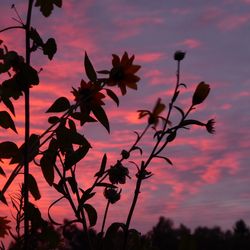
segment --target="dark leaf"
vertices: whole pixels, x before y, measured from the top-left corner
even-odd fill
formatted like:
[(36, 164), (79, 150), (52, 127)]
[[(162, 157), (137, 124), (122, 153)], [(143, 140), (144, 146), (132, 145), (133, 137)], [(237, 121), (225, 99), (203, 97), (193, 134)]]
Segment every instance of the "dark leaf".
[(97, 221), (97, 214), (96, 210), (92, 205), (88, 204), (84, 204), (83, 207), (87, 213), (89, 219), (90, 227), (95, 226)]
[(180, 83), (179, 86), (184, 86), (182, 87), (187, 88), (187, 85), (184, 83)]
[(156, 156), (156, 158), (164, 159), (165, 161), (171, 165), (173, 165), (172, 161), (168, 158), (166, 157), (160, 156)]
[(117, 96), (112, 90), (108, 89), (106, 89), (107, 94), (117, 105), (118, 107), (119, 105), (119, 100)]
[(101, 106), (97, 105), (95, 105), (94, 107), (93, 105), (92, 111), (95, 116), (100, 123), (106, 128), (109, 133), (110, 133), (110, 131), (109, 122), (106, 114), (104, 110)]
[(34, 68), (27, 64), (23, 63), (20, 67), (20, 71), (16, 73), (15, 78), (17, 82), (23, 91), (27, 86), (30, 87), (33, 85), (38, 85), (39, 83), (39, 78), (38, 73)]
[(0, 201), (2, 201), (5, 205), (9, 206), (8, 205), (7, 201), (4, 195), (0, 189)]
[(56, 42), (54, 38), (49, 38), (45, 44), (43, 46), (43, 52), (45, 56), (46, 54), (51, 61), (53, 58), (53, 57), (57, 51), (57, 47)]
[(97, 80), (97, 76), (93, 66), (86, 52), (85, 53), (84, 63), (85, 69), (86, 74), (90, 81), (95, 82)]
[(5, 105), (11, 112), (15, 117), (15, 110), (13, 105), (9, 98), (3, 98), (2, 96), (2, 100)]
[(0, 143), (0, 158), (7, 159), (9, 159), (16, 156), (19, 152), (19, 150), (16, 144), (12, 142), (8, 141)]
[(76, 193), (77, 189), (77, 183), (74, 177), (67, 177), (66, 179), (70, 185), (73, 193)]
[(45, 179), (51, 187), (54, 181), (54, 165), (56, 161), (56, 152), (55, 152), (48, 150), (43, 154), (43, 155), (40, 161), (40, 165), (42, 170), (43, 175)]
[(5, 178), (6, 176), (6, 175), (2, 167), (0, 165), (0, 175), (4, 176)]
[(46, 17), (50, 16), (50, 14), (51, 14), (54, 7), (53, 6), (54, 3), (57, 7), (62, 7), (62, 0), (36, 0), (35, 6), (40, 8), (41, 13)]
[(71, 131), (77, 132), (76, 126), (74, 121), (72, 119), (68, 119), (68, 121), (69, 127)]
[(55, 123), (59, 122), (60, 118), (56, 116), (53, 116), (48, 118), (48, 122), (51, 124), (55, 124)]
[(181, 91), (176, 91), (172, 99), (172, 102), (175, 102), (180, 92)]
[(90, 147), (88, 146), (83, 146), (79, 147), (76, 151), (74, 151), (68, 155), (66, 155), (65, 162), (65, 166), (66, 170), (68, 170), (77, 163), (85, 157), (88, 152)]
[(64, 181), (65, 180), (61, 179), (58, 184), (53, 183), (53, 186), (57, 191), (65, 196), (66, 194), (65, 190), (64, 189), (64, 184), (63, 186)]
[(179, 107), (178, 106), (174, 106), (174, 108), (178, 110), (181, 114), (182, 118), (185, 116), (184, 111)]
[(105, 170), (107, 161), (107, 157), (106, 154), (104, 154), (102, 160), (100, 167), (100, 170), (94, 175), (97, 176), (101, 177), (103, 174)]
[(87, 200), (91, 199), (96, 193), (91, 191), (93, 190), (90, 188), (85, 191), (80, 188), (81, 192), (83, 193), (80, 200), (79, 204), (79, 208), (81, 208)]
[(167, 136), (167, 142), (172, 142), (176, 137), (176, 130), (172, 132)]
[(68, 110), (70, 108), (70, 104), (69, 100), (65, 97), (61, 97), (59, 98), (58, 98), (46, 112), (46, 113), (53, 112), (62, 112)]
[(29, 34), (30, 36), (30, 37), (35, 43), (37, 46), (42, 47), (43, 45), (43, 41), (36, 29), (35, 30), (32, 26)]
[(35, 200), (39, 200), (41, 198), (40, 191), (39, 191), (37, 183), (34, 177), (30, 174), (28, 176), (28, 188), (30, 192), (34, 198)]
[(15, 132), (17, 133), (17, 132), (14, 122), (11, 117), (7, 111), (0, 111), (0, 126), (6, 129), (10, 128), (11, 129)]

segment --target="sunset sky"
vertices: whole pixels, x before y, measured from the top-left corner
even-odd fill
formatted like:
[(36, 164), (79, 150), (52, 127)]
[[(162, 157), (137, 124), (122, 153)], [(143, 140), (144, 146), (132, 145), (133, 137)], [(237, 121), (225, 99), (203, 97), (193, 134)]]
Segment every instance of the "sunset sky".
[[(168, 147), (165, 153), (175, 165), (171, 166), (161, 161), (154, 161), (149, 169), (154, 175), (143, 184), (132, 226), (143, 232), (149, 231), (161, 215), (173, 219), (176, 224), (183, 223), (192, 228), (199, 225), (231, 227), (236, 220), (242, 218), (250, 225), (250, 129), (250, 76), (249, 72), (250, 46), (250, 0), (188, 0), (184, 1), (148, 0), (63, 0), (63, 9), (55, 8), (51, 16), (45, 19), (36, 7), (33, 12), (32, 21), (33, 25), (45, 40), (53, 36), (57, 40), (58, 52), (51, 62), (40, 51), (32, 56), (32, 63), (37, 70), (44, 68), (40, 75), (41, 84), (31, 89), (31, 132), (40, 134), (46, 129), (48, 116), (45, 112), (57, 97), (66, 96), (73, 102), (72, 87), (78, 88), (81, 79), (87, 79), (83, 67), (84, 52), (86, 51), (97, 70), (110, 69), (113, 52), (121, 56), (126, 50), (130, 55), (135, 54), (135, 63), (143, 66), (137, 74), (141, 77), (137, 91), (129, 89), (126, 96), (120, 98), (120, 105), (118, 109), (113, 102), (107, 101), (105, 108), (110, 119), (111, 135), (108, 135), (104, 128), (94, 123), (81, 129), (91, 143), (93, 147), (85, 161), (78, 165), (77, 175), (84, 190), (92, 183), (91, 179), (98, 169), (103, 154), (107, 152), (109, 165), (114, 164), (118, 158), (122, 149), (128, 149), (135, 139), (134, 131), (140, 131), (144, 128), (146, 120), (138, 120), (138, 109), (152, 109), (159, 96), (165, 104), (169, 103), (175, 84), (176, 63), (173, 59), (173, 55), (176, 50), (186, 51), (186, 56), (181, 65), (181, 81), (189, 87), (181, 92), (178, 104), (185, 109), (191, 102), (193, 92), (197, 84), (202, 81), (210, 84), (211, 90), (209, 97), (191, 116), (204, 122), (213, 117), (216, 121), (216, 135), (210, 135), (202, 127), (180, 132), (179, 137)], [(115, 221), (125, 222), (128, 209), (134, 190), (135, 168), (131, 163), (126, 163), (132, 177), (123, 188), (121, 201), (111, 207), (108, 222)], [(40, 169), (36, 166), (31, 166), (31, 171), (38, 179), (42, 199), (34, 203), (41, 208), (46, 219), (48, 205), (59, 196), (50, 189), (43, 179)], [(0, 129), (0, 141), (14, 139), (20, 146), (23, 136), (24, 114), (23, 107), (24, 97), (15, 103), (17, 107), (15, 121), (20, 135)], [(22, 31), (10, 31), (0, 34), (0, 38), (8, 46), (9, 50), (15, 50), (24, 55), (24, 39)], [(12, 1), (2, 0), (0, 10), (0, 29), (17, 24), (11, 18), (16, 16), (11, 6)], [(65, 202), (53, 209), (52, 213), (59, 222), (72, 215)], [(101, 188), (98, 195), (91, 203), (98, 208), (101, 219), (104, 209)], [(24, 21), (27, 1), (21, 0), (12, 0)], [(153, 142), (151, 134), (144, 139), (145, 157)], [(10, 215), (8, 208), (0, 204), (0, 216)], [(15, 191), (21, 181), (20, 177), (12, 187), (10, 193)], [(6, 162), (4, 169), (8, 175), (12, 168)], [(133, 160), (139, 162), (142, 158), (135, 152)], [(0, 188), (5, 183), (5, 178), (0, 175)], [(178, 119), (178, 114), (173, 112), (173, 120)], [(7, 74), (0, 77), (1, 81), (7, 78)], [(0, 109), (4, 109), (2, 102)], [(99, 227), (102, 220), (98, 220)]]

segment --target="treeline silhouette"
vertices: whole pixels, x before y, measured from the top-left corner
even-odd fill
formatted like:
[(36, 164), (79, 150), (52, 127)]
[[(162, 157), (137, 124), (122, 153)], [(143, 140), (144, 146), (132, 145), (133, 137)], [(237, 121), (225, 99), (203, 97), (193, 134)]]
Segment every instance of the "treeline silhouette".
[[(131, 230), (130, 232), (127, 250), (250, 250), (250, 228), (243, 220), (239, 220), (236, 222), (231, 230), (223, 230), (218, 226), (210, 228), (205, 226), (199, 226), (192, 231), (186, 226), (180, 223), (179, 227), (175, 227), (172, 220), (164, 217), (160, 217), (156, 225), (147, 233), (143, 235), (135, 230)], [(40, 230), (41, 228), (33, 231), (31, 235), (32, 241), (31, 239), (30, 249), (45, 250), (88, 250), (87, 241), (88, 243), (87, 236), (75, 224), (71, 224), (65, 219), (65, 226), (56, 229), (48, 223), (43, 226), (47, 229)], [(113, 231), (108, 240), (91, 229), (89, 236), (92, 243), (92, 248), (96, 250), (119, 250), (122, 248), (123, 236), (122, 230)], [(22, 240), (20, 240), (10, 244), (9, 250), (14, 250), (21, 249), (22, 245)]]

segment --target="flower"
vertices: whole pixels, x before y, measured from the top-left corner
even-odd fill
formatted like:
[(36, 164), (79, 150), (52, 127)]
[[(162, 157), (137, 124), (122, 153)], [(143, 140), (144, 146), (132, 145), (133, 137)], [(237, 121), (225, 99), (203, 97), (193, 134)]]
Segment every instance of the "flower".
[(204, 82), (200, 82), (197, 87), (193, 95), (192, 102), (193, 107), (195, 105), (201, 104), (206, 98), (208, 95), (210, 91), (210, 86)]
[(115, 54), (112, 55), (113, 57), (112, 63), (113, 67), (109, 73), (109, 78), (107, 81), (107, 85), (109, 86), (113, 86), (117, 85), (120, 88), (122, 95), (125, 95), (127, 90), (126, 91), (126, 87), (128, 87), (132, 89), (137, 89), (137, 83), (140, 79), (139, 77), (134, 74), (139, 70), (141, 66), (133, 64), (134, 56), (134, 55), (129, 58), (128, 54), (129, 53), (125, 52), (122, 57), (121, 59)]
[(215, 125), (215, 120), (214, 119), (210, 119), (205, 126), (206, 126), (207, 131), (212, 134), (216, 133), (215, 132), (214, 123)]
[(126, 177), (129, 177), (129, 172), (128, 168), (124, 167), (119, 160), (117, 163), (109, 169), (109, 179), (112, 184), (116, 184), (120, 183), (121, 184), (125, 184), (126, 180)]
[(174, 60), (180, 61), (184, 59), (186, 53), (183, 51), (176, 51), (174, 55)]
[(114, 188), (105, 188), (104, 193), (105, 198), (112, 204), (116, 203), (119, 199), (120, 200), (121, 189), (118, 193), (118, 190)]
[(75, 101), (79, 103), (81, 112), (83, 115), (88, 117), (93, 107), (96, 106), (105, 105), (102, 99), (106, 97), (105, 96), (104, 94), (100, 92), (100, 87), (96, 85), (91, 82), (86, 83), (83, 79), (80, 86), (77, 90), (74, 87), (72, 92), (75, 97)]
[(162, 118), (159, 116), (161, 112), (162, 113), (165, 108), (165, 105), (162, 103), (160, 98), (159, 97), (154, 108), (152, 112), (151, 112), (147, 110), (138, 110), (139, 114), (139, 119), (141, 119), (143, 117), (148, 115), (149, 116), (148, 120), (148, 124), (153, 125), (154, 129), (156, 127), (159, 121), (159, 118)]

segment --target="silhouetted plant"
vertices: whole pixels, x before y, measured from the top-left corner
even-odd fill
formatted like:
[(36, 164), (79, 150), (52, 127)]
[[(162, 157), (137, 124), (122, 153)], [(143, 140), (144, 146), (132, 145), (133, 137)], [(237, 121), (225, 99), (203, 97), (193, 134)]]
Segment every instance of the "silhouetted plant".
[[(147, 117), (145, 128), (140, 132), (136, 132), (135, 140), (128, 149), (121, 149), (121, 158), (108, 168), (107, 164), (108, 154), (104, 153), (100, 163), (99, 171), (94, 174), (93, 182), (90, 187), (83, 189), (80, 186), (81, 181), (77, 178), (76, 173), (77, 164), (86, 157), (92, 145), (80, 130), (86, 123), (98, 122), (110, 133), (109, 119), (104, 108), (107, 97), (111, 98), (118, 107), (120, 99), (111, 88), (118, 87), (123, 95), (127, 95), (127, 88), (137, 90), (137, 84), (140, 78), (136, 75), (141, 66), (134, 64), (135, 56), (129, 56), (126, 51), (122, 56), (113, 55), (111, 69), (96, 70), (85, 51), (84, 64), (87, 80), (80, 80), (80, 86), (71, 91), (73, 100), (63, 97), (57, 98), (46, 112), (55, 114), (48, 118), (49, 126), (41, 135), (30, 134), (29, 92), (31, 87), (39, 84), (39, 72), (30, 65), (30, 54), (40, 49), (51, 61), (57, 50), (56, 39), (50, 38), (45, 42), (35, 27), (31, 26), (31, 15), (33, 7), (39, 7), (42, 14), (46, 17), (51, 15), (54, 5), (61, 8), (63, 0), (29, 0), (28, 5), (26, 23), (22, 21), (14, 5), (12, 7), (18, 15), (20, 25), (6, 28), (0, 31), (3, 32), (12, 29), (24, 29), (26, 41), (26, 53), (25, 58), (16, 51), (9, 51), (6, 45), (1, 40), (0, 57), (0, 74), (7, 73), (8, 78), (0, 86), (0, 101), (5, 105), (7, 110), (0, 111), (0, 126), (4, 129), (10, 129), (17, 133), (15, 123), (12, 118), (15, 114), (14, 102), (24, 95), (25, 99), (25, 142), (19, 147), (13, 141), (7, 141), (0, 143), (0, 159), (8, 159), (10, 164), (16, 165), (1, 191), (0, 198), (3, 203), (8, 204), (5, 194), (17, 175), (24, 169), (24, 179), (19, 206), (12, 199), (12, 203), (19, 217), (16, 224), (20, 224), (19, 219), (24, 219), (24, 231), (22, 236), (18, 228), (16, 243), (19, 248), (30, 249), (57, 248), (41, 243), (49, 236), (48, 232), (54, 232), (50, 226), (42, 217), (39, 209), (29, 201), (29, 191), (35, 200), (39, 200), (41, 196), (36, 179), (29, 170), (29, 163), (32, 162), (40, 167), (45, 180), (52, 189), (56, 190), (59, 196), (48, 208), (48, 217), (51, 222), (58, 225), (50, 215), (51, 208), (63, 199), (68, 201), (75, 216), (64, 225), (64, 236), (67, 238), (71, 231), (75, 229), (73, 223), (81, 223), (83, 232), (79, 236), (82, 240), (79, 247), (85, 249), (124, 249), (144, 249), (144, 244), (138, 232), (134, 229), (129, 228), (138, 199), (142, 182), (154, 175), (147, 169), (154, 159), (162, 159), (172, 166), (172, 162), (163, 151), (168, 144), (173, 142), (177, 136), (180, 129), (187, 129), (192, 125), (204, 127), (211, 134), (215, 133), (213, 119), (203, 122), (189, 118), (190, 114), (208, 97), (210, 86), (204, 82), (199, 83), (195, 90), (189, 107), (184, 109), (176, 104), (183, 88), (188, 87), (180, 81), (180, 68), (181, 62), (185, 57), (185, 52), (181, 51), (175, 52), (174, 59), (177, 63), (176, 83), (174, 89), (172, 98), (167, 106), (159, 97), (152, 111), (146, 110), (139, 110), (139, 119)], [(121, 197), (121, 190), (120, 186), (126, 183), (127, 178), (132, 178), (126, 165), (126, 161), (132, 163), (137, 167), (135, 192), (132, 203), (125, 223), (115, 222), (109, 226), (104, 234), (104, 230), (110, 204), (116, 203)], [(101, 189), (107, 202), (102, 225), (101, 232), (97, 235), (88, 229), (95, 226), (98, 218), (98, 213), (96, 209), (91, 203), (91, 198), (95, 196), (97, 188)], [(146, 133), (150, 132), (153, 128), (152, 146), (149, 155), (143, 155), (143, 145), (138, 145)], [(0, 217), (0, 237), (4, 237), (9, 231), (9, 220), (4, 217)], [(141, 153), (143, 160), (138, 162), (132, 161), (131, 156), (136, 150)], [(176, 112), (180, 115), (179, 121), (173, 124), (170, 119)], [(4, 169), (0, 168), (0, 174), (5, 175)], [(66, 228), (71, 228), (67, 232)]]

